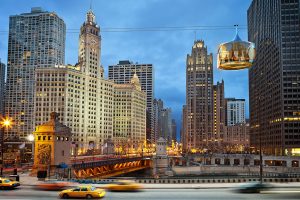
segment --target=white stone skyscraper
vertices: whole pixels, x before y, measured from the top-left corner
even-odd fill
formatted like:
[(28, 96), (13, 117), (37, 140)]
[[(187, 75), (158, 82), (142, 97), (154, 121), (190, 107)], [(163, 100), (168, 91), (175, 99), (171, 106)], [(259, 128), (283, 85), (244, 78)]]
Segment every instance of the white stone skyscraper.
[(147, 139), (154, 140), (153, 136), (154, 137), (152, 129), (153, 129), (153, 114), (152, 116), (153, 111), (153, 107), (154, 87), (154, 72), (153, 65), (151, 64), (139, 64), (135, 63), (135, 64), (127, 60), (123, 61), (119, 61), (118, 65), (113, 65), (109, 66), (108, 73), (108, 78), (118, 84), (125, 84), (130, 83), (130, 81), (134, 74), (136, 73), (139, 78), (141, 86), (142, 91), (146, 92), (147, 98)]
[(65, 41), (66, 27), (64, 22), (56, 13), (44, 11), (40, 8), (32, 8), (30, 13), (22, 13), (24, 14), (10, 16), (9, 21), (8, 61), (7, 66), (7, 77), (6, 98), (5, 102), (6, 106), (5, 112), (7, 116), (12, 118), (14, 125), (9, 129), (8, 133), (5, 137), (11, 138), (14, 137), (14, 140), (24, 139), (34, 131), (34, 101), (35, 83), (34, 81), (35, 69), (53, 67), (51, 66), (64, 64), (65, 54)]
[[(87, 75), (94, 78), (99, 77), (103, 78), (103, 68), (101, 65), (101, 42), (100, 27), (97, 25), (96, 20), (94, 13), (91, 10), (87, 12), (86, 16), (86, 20), (80, 29), (79, 44), (78, 61), (81, 67), (81, 71)], [(89, 84), (89, 82), (85, 83)]]
[(60, 114), (59, 119), (66, 125), (71, 128), (73, 135), (73, 140), (78, 146), (78, 153), (94, 152), (95, 150), (100, 152), (106, 140), (113, 138), (113, 114), (114, 94), (113, 81), (103, 79), (103, 69), (100, 62), (101, 52), (101, 44), (100, 29), (95, 20), (95, 16), (91, 10), (87, 12), (86, 20), (81, 27), (80, 31), (79, 40), (78, 64), (74, 66), (69, 65), (63, 66), (56, 65), (51, 68), (36, 69), (36, 81), (37, 85), (36, 90), (35, 106), (36, 114), (36, 126), (48, 120), (50, 112), (56, 112)]
[(114, 141), (117, 146), (126, 144), (136, 149), (141, 147), (146, 141), (146, 93), (141, 90), (141, 85), (138, 77), (135, 73), (131, 79), (130, 83), (124, 84), (114, 84), (114, 113), (113, 111), (114, 118), (113, 122), (114, 130)]
[(187, 54), (186, 67), (186, 115), (187, 122), (186, 131), (186, 147), (188, 150), (195, 149), (200, 149), (207, 148), (209, 143), (213, 137), (213, 130), (212, 132), (213, 124), (213, 59), (212, 54), (208, 54), (207, 48), (202, 40), (198, 40), (194, 42), (191, 54)]

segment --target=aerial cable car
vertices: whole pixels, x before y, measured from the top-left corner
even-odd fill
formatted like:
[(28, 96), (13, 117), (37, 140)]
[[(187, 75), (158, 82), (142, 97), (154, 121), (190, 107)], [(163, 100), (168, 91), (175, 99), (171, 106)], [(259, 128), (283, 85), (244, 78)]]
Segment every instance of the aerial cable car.
[(233, 41), (228, 42), (220, 44), (218, 50), (218, 54), (217, 59), (218, 57), (217, 65), (218, 69), (225, 70), (237, 70), (246, 69), (251, 67), (255, 58), (255, 44), (251, 42), (241, 40), (238, 34), (238, 25), (235, 25), (236, 29), (236, 35)]

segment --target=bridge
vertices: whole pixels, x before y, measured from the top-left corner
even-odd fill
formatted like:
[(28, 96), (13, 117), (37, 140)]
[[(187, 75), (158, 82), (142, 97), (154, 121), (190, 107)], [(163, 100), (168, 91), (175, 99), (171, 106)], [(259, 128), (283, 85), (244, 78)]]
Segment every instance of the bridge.
[(152, 156), (149, 155), (145, 156), (139, 156), (134, 156), (81, 156), (72, 158), (72, 165), (73, 173), (75, 177), (80, 179), (97, 178), (106, 178), (128, 173), (152, 167), (152, 159), (151, 161)]

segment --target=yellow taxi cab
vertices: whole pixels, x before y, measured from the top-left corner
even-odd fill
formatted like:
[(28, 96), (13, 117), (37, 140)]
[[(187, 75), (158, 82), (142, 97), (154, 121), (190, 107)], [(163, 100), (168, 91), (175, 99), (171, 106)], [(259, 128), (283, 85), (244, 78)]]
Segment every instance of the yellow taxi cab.
[(11, 180), (6, 178), (0, 178), (0, 189), (10, 189), (15, 188), (21, 185), (20, 184), (20, 183), (16, 181)]
[(72, 198), (84, 198), (88, 199), (97, 198), (101, 198), (105, 196), (105, 190), (102, 189), (98, 189), (92, 186), (80, 186), (72, 189), (64, 190), (59, 193), (60, 198), (65, 198), (63, 199)]
[(105, 189), (112, 191), (137, 191), (142, 189), (142, 186), (141, 185), (136, 183), (132, 181), (126, 180), (122, 180), (115, 182), (111, 184), (109, 184), (105, 186)]
[(55, 191), (60, 191), (67, 188), (69, 185), (69, 183), (67, 182), (51, 180), (49, 181), (41, 182), (36, 185), (36, 189), (40, 190)]

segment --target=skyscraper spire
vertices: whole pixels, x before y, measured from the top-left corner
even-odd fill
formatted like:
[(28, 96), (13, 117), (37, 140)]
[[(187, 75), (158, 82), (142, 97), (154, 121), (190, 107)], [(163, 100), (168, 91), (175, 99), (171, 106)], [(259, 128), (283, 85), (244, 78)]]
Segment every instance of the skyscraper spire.
[(92, 11), (92, 6), (93, 0), (90, 0), (90, 11)]
[(88, 23), (95, 23), (95, 16), (92, 9), (92, 0), (90, 0), (90, 7), (88, 13), (87, 11), (86, 20)]

